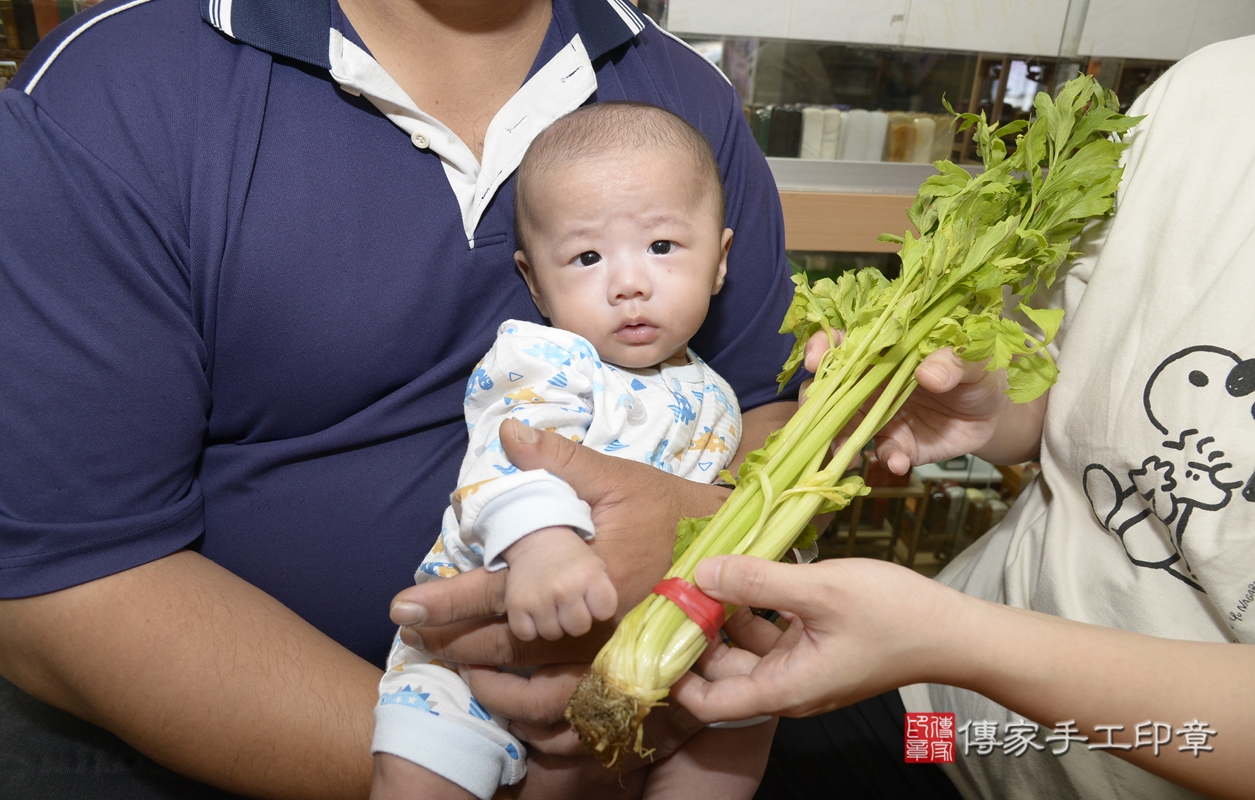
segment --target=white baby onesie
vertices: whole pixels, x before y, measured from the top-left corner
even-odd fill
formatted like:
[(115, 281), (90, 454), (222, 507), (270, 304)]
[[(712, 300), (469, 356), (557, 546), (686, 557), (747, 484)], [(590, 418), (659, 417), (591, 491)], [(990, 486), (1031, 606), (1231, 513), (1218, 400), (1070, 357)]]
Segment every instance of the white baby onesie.
[[(505, 418), (557, 433), (607, 454), (645, 463), (688, 479), (711, 483), (728, 464), (739, 443), (742, 419), (732, 388), (690, 350), (688, 365), (628, 370), (602, 361), (590, 342), (574, 333), (511, 319), (500, 326), (495, 344), (471, 375), (464, 404), (470, 442), (438, 540), (417, 570), (416, 582), (451, 576), (482, 565), (493, 571), (506, 566), (501, 553), (533, 530), (559, 525), (571, 526), (587, 539), (593, 536), (590, 509), (565, 482), (543, 470), (521, 471), (505, 458), (497, 431)], [(501, 785), (515, 783), (525, 775), (524, 747), (506, 731), (506, 720), (492, 719), (452, 667), (398, 640), (394, 644), (380, 688), (373, 752), (389, 752), (424, 766), (486, 799)]]

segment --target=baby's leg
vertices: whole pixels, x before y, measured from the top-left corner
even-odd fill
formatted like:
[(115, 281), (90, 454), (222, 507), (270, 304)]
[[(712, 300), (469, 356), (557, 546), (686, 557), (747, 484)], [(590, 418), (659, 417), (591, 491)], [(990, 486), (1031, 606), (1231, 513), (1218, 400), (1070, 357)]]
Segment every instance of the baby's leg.
[(700, 800), (705, 797), (714, 800), (749, 800), (755, 794), (764, 773), (777, 720), (773, 719), (760, 724), (739, 728), (707, 728), (692, 737), (676, 752), (652, 767), (646, 783), (644, 797), (648, 800)]
[(425, 769), (479, 797), (489, 798), (500, 785), (516, 783), (524, 777), (526, 753), (521, 743), (507, 731), (508, 721), (493, 716), (476, 701), (466, 681), (454, 670), (435, 660), (429, 652), (406, 645), (398, 634), (380, 682), (372, 750), (377, 758), (375, 797), (410, 797), (415, 789), (406, 776), (413, 772), (382, 756), (391, 755)]

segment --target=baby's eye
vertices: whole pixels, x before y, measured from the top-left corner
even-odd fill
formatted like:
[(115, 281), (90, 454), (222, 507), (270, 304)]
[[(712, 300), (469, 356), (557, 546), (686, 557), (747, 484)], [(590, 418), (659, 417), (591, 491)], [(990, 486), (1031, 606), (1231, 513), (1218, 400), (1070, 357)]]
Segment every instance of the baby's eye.
[(583, 266), (593, 266), (601, 260), (601, 256), (596, 251), (587, 251), (579, 255), (576, 260)]
[(653, 242), (650, 246), (650, 252), (656, 255), (665, 255), (670, 253), (675, 245), (674, 242), (664, 240)]

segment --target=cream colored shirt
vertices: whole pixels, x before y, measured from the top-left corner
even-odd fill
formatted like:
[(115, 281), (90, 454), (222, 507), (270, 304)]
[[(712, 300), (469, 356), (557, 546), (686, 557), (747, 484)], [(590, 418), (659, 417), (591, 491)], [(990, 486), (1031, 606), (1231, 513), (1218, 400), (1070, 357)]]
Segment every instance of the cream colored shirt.
[[(972, 596), (1073, 619), (1162, 637), (1212, 642), (1255, 643), (1255, 193), (1255, 140), (1246, 121), (1255, 122), (1255, 37), (1205, 47), (1173, 67), (1135, 103), (1131, 113), (1148, 115), (1133, 133), (1115, 217), (1095, 230), (1088, 252), (1062, 281), (1067, 329), (1060, 348), (1060, 377), (1049, 398), (1042, 445), (1042, 473), (1000, 525), (949, 564), (938, 579)], [(1053, 731), (1043, 726), (1035, 741), (1046, 749), (963, 756), (964, 735), (958, 735), (958, 759), (947, 771), (966, 798), (1174, 798), (1194, 795), (1100, 750), (1072, 741), (1065, 756), (1053, 753), (1063, 742), (1044, 742)], [(934, 684), (901, 689), (908, 711), (955, 711), (957, 726), (986, 719), (999, 723), (998, 740), (1020, 717), (974, 693)], [(1114, 742), (1133, 743), (1138, 720), (1112, 720)], [(1188, 742), (1179, 734), (1191, 719), (1150, 720), (1171, 725), (1173, 749)], [(1221, 747), (1225, 730), (1206, 743)]]

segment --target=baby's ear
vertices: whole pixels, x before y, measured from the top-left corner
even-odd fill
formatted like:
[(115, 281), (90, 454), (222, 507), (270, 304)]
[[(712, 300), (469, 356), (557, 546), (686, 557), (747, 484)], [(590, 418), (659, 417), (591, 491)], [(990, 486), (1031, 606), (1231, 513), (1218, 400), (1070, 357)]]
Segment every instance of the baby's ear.
[(725, 228), (722, 233), (721, 238), (721, 247), (720, 260), (711, 292), (712, 296), (718, 294), (721, 290), (725, 280), (727, 268), (727, 260), (733, 237), (733, 229)]
[(516, 266), (526, 283), (534, 303), (542, 316), (549, 319), (549, 313), (539, 289), (535, 276), (534, 271), (529, 262), (526, 253), (520, 249), (514, 255)]

